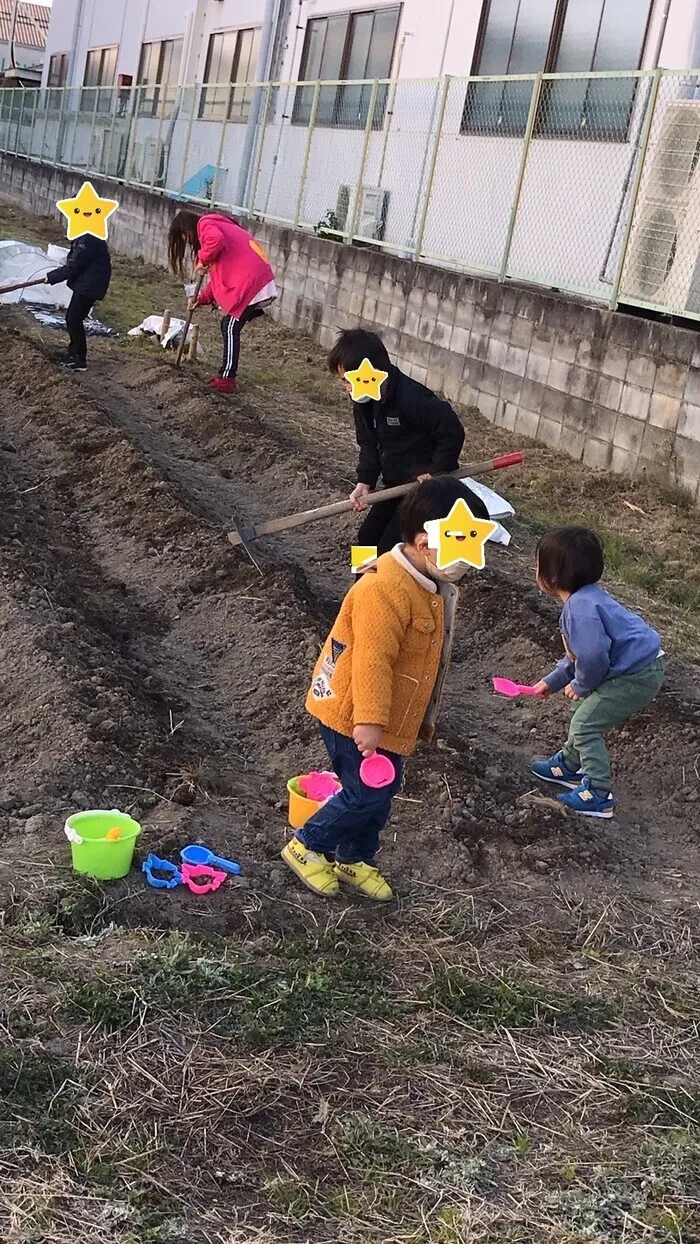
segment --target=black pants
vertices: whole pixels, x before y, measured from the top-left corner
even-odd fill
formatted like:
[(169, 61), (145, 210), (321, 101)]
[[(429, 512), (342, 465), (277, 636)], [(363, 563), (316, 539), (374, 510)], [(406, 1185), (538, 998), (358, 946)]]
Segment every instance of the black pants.
[(264, 314), (263, 308), (252, 305), (245, 309), (238, 320), (228, 314), (221, 319), (221, 329), (224, 346), (223, 360), (219, 375), (223, 378), (235, 378), (237, 373), (240, 350), (240, 333), (243, 326), (252, 320)]
[(70, 339), (69, 356), (83, 364), (87, 361), (87, 344), (84, 323), (92, 308), (94, 301), (84, 295), (74, 292), (65, 317)]
[(367, 514), (360, 527), (357, 536), (357, 544), (377, 547), (379, 555), (389, 551), (400, 541), (401, 536), (398, 518), (398, 510), (403, 498), (397, 498), (386, 502), (379, 502), (369, 507)]

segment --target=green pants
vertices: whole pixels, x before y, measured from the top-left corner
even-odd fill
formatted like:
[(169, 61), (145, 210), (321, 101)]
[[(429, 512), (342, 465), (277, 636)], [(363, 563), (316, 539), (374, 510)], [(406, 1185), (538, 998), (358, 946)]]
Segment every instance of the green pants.
[(569, 735), (563, 751), (566, 762), (573, 768), (582, 770), (595, 790), (609, 792), (611, 784), (611, 769), (609, 756), (603, 736), (649, 704), (657, 694), (663, 682), (665, 669), (664, 658), (659, 657), (637, 673), (612, 679), (603, 683), (587, 697), (576, 704), (571, 720)]

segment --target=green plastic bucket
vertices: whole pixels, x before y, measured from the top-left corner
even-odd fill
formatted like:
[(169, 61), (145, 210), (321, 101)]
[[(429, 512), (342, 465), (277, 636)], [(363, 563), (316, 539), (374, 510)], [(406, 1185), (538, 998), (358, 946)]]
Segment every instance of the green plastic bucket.
[[(127, 815), (118, 811), (94, 810), (74, 814), (66, 820), (65, 833), (71, 844), (72, 862), (75, 871), (100, 880), (115, 880), (123, 877), (130, 871), (136, 839), (141, 832), (140, 824)], [(118, 839), (108, 840), (106, 834), (114, 827), (120, 828), (121, 835)]]

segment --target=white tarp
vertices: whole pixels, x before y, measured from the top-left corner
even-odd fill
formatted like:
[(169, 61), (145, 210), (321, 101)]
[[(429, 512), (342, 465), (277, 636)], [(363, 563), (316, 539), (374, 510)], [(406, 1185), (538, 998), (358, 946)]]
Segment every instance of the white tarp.
[[(470, 478), (466, 478), (462, 481), (484, 502), (490, 517), (493, 521), (515, 515), (513, 507), (501, 496), (480, 481)], [(502, 544), (507, 546), (510, 542), (512, 536), (499, 524), (497, 530), (489, 539), (493, 542)]]
[[(68, 252), (62, 247), (49, 246), (46, 251), (22, 242), (8, 240), (0, 242), (0, 290), (6, 286), (38, 279), (64, 262)], [(64, 282), (56, 285), (40, 285), (0, 295), (0, 304), (26, 302), (34, 305), (66, 309), (70, 303), (71, 292)]]
[[(128, 336), (139, 336), (144, 335), (161, 337), (163, 322), (163, 316), (152, 315), (148, 317), (139, 325), (129, 331)], [(167, 348), (175, 342), (181, 335), (185, 327), (185, 321), (177, 318), (172, 318), (167, 332), (161, 343), (163, 348)], [(188, 331), (187, 341), (191, 336), (191, 327)]]

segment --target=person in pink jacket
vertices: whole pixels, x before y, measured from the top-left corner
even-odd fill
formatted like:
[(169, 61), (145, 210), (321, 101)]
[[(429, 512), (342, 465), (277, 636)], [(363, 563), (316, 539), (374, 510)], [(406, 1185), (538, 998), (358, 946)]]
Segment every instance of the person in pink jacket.
[(209, 380), (210, 386), (220, 392), (229, 394), (235, 391), (240, 348), (240, 332), (245, 324), (263, 314), (263, 308), (277, 298), (273, 271), (266, 253), (254, 237), (229, 217), (218, 213), (200, 215), (189, 208), (177, 212), (171, 223), (168, 235), (168, 255), (171, 268), (176, 276), (186, 280), (186, 259), (189, 253), (195, 263), (195, 273), (209, 278), (196, 299), (190, 299), (189, 309), (199, 306), (218, 305), (223, 314), (221, 325), (224, 348), (222, 367), (218, 375)]

